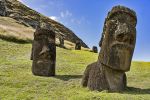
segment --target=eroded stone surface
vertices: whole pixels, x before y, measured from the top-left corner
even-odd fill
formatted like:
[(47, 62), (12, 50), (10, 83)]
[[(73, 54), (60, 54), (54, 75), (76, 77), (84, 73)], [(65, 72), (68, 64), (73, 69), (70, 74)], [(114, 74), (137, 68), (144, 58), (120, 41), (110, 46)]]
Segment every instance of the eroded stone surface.
[(99, 43), (99, 44), (101, 48), (98, 59), (98, 61), (92, 64), (88, 65), (84, 73), (82, 81), (82, 85), (87, 87), (92, 90), (96, 90), (101, 91), (101, 90), (118, 91), (123, 91), (125, 88), (127, 83), (126, 79), (126, 75), (125, 72), (130, 70), (130, 68), (132, 57), (134, 51), (136, 39), (136, 27), (137, 19), (136, 15), (134, 11), (128, 8), (121, 6), (116, 6), (112, 8), (112, 9), (108, 14), (106, 19), (105, 20), (102, 36), (101, 40)]
[(32, 72), (34, 75), (43, 76), (54, 76), (55, 74), (55, 70), (56, 54), (55, 38), (55, 34), (54, 31), (50, 29), (50, 27), (45, 24), (41, 24), (41, 26), (39, 27), (37, 27), (36, 32), (34, 34), (34, 40), (32, 45), (32, 49), (31, 60), (33, 60), (32, 67)]

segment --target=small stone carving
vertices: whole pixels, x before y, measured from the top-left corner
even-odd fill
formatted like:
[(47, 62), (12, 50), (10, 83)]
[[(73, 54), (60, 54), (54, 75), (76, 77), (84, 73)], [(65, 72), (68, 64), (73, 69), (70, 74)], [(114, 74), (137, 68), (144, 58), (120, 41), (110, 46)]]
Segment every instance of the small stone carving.
[(76, 41), (75, 50), (81, 50), (81, 42), (80, 41)]
[(82, 81), (82, 86), (87, 87), (91, 90), (96, 90), (100, 91), (104, 90), (115, 91), (115, 92), (122, 91), (124, 90), (127, 84), (125, 71), (126, 72), (130, 70), (131, 61), (134, 50), (136, 41), (136, 27), (137, 19), (136, 15), (134, 11), (126, 7), (120, 6), (116, 6), (112, 8), (112, 9), (108, 14), (106, 19), (105, 20), (104, 27), (101, 40), (99, 44), (101, 48), (98, 59), (98, 61), (87, 66), (87, 67), (84, 73)]
[(98, 50), (96, 46), (93, 46), (92, 50), (94, 53), (98, 53)]
[(59, 40), (60, 44), (58, 45), (63, 48), (64, 48), (64, 36), (62, 35), (60, 35)]
[(0, 0), (0, 16), (6, 16), (6, 4), (5, 0)]
[(32, 67), (32, 72), (34, 75), (43, 76), (54, 76), (55, 74), (55, 70), (56, 54), (55, 37), (55, 33), (51, 28), (50, 30), (50, 26), (42, 24), (40, 27), (37, 27), (36, 32), (34, 34), (34, 40), (32, 45), (32, 49), (31, 60), (33, 60)]

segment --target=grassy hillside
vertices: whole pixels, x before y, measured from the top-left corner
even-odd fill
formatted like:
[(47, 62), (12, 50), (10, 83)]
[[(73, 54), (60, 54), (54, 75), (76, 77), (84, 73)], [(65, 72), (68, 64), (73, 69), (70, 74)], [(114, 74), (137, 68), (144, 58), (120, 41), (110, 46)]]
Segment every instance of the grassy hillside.
[[(35, 29), (31, 27), (23, 25), (24, 24), (18, 21), (13, 19), (14, 18), (4, 17), (0, 17), (0, 38), (4, 39), (5, 40), (12, 41), (20, 43), (28, 43), (28, 42), (30, 43), (33, 39), (33, 35), (35, 31)], [(64, 42), (65, 42), (64, 44), (66, 48), (70, 49), (74, 49), (75, 45), (75, 44), (69, 41), (65, 40)], [(57, 37), (56, 40), (56, 44), (59, 45), (59, 41)], [(86, 50), (90, 50), (87, 48), (82, 48), (82, 49)]]
[(33, 27), (28, 27), (21, 24), (23, 23), (20, 23), (20, 22), (8, 17), (0, 17), (0, 38), (3, 38), (8, 40), (17, 41), (31, 42), (31, 41), (33, 38), (33, 34), (35, 30), (36, 29), (31, 28)]
[(31, 44), (19, 44), (0, 40), (0, 56), (1, 54), (0, 61), (0, 100), (149, 100), (150, 98), (150, 63), (148, 62), (133, 62), (132, 64), (131, 71), (127, 73), (128, 79), (128, 84), (129, 88), (125, 91), (122, 93), (107, 93), (107, 91), (98, 92), (96, 91), (91, 91), (86, 88), (82, 88), (80, 84), (82, 75), (85, 68), (88, 64), (97, 60), (97, 54), (88, 51), (84, 51), (66, 50), (61, 48), (57, 48), (57, 65), (56, 70), (57, 76), (55, 77), (41, 77), (32, 75), (31, 70), (31, 66), (32, 62), (30, 60)]
[[(69, 41), (73, 43), (76, 43), (76, 41), (81, 41), (81, 45), (86, 48), (88, 48), (88, 46), (76, 35), (73, 31), (66, 27), (62, 24), (49, 18), (50, 17), (47, 17), (28, 7), (22, 3), (17, 0), (0, 0), (5, 3), (0, 3), (0, 12), (5, 12), (5, 14), (2, 14), (2, 16), (9, 17), (14, 19), (18, 21), (22, 24), (26, 26), (30, 26), (31, 27), (36, 28), (36, 27), (39, 23), (44, 22), (50, 25), (53, 30), (55, 31), (57, 39), (59, 36), (60, 38), (60, 34), (63, 34), (65, 39), (65, 40)], [(3, 9), (3, 8), (7, 8), (8, 9)], [(7, 20), (4, 22), (7, 23)]]

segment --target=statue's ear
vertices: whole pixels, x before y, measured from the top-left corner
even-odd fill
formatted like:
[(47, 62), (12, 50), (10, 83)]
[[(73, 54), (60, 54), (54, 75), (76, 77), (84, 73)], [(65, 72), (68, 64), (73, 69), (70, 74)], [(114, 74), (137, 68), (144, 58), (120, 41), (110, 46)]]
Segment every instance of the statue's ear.
[(30, 60), (33, 60), (33, 44), (32, 42), (32, 46), (31, 53)]
[(104, 33), (103, 31), (101, 38), (101, 40), (99, 41), (99, 45), (101, 48), (102, 44), (104, 37)]
[(102, 46), (102, 42), (103, 42), (105, 35), (104, 37), (105, 33), (104, 35), (106, 27), (106, 21), (109, 19), (105, 18), (105, 20), (103, 30), (101, 38), (99, 42), (99, 46), (101, 47)]

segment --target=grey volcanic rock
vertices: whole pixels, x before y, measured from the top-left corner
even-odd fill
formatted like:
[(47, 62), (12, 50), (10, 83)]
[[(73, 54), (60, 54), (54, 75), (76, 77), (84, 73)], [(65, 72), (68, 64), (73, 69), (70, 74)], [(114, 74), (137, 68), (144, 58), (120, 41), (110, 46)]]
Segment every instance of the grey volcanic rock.
[[(78, 37), (69, 29), (63, 25), (39, 13), (31, 9), (20, 2), (16, 0), (0, 0), (0, 16), (3, 16), (10, 17), (18, 21), (24, 25), (27, 26), (31, 26), (36, 29), (37, 25), (38, 27), (39, 21), (46, 22), (52, 27), (56, 34), (56, 36), (58, 39), (60, 34), (64, 34), (66, 36), (65, 39), (66, 40), (70, 41), (71, 42), (76, 43), (76, 41), (81, 41), (81, 45), (86, 48), (88, 48), (88, 46)], [(7, 10), (7, 14), (5, 14), (6, 12)], [(2, 2), (5, 1), (4, 3)]]
[(32, 72), (34, 75), (43, 76), (55, 76), (55, 72), (56, 58), (56, 54), (55, 37), (55, 32), (53, 30), (49, 29), (49, 26), (47, 29), (47, 24), (44, 23), (44, 24), (39, 27), (37, 27), (36, 32), (34, 34), (34, 40), (32, 45), (32, 49), (31, 60), (33, 60), (32, 67)]
[(103, 91), (101, 90), (118, 91), (123, 91), (125, 88), (127, 84), (126, 76), (125, 72), (129, 71), (134, 50), (136, 41), (136, 27), (137, 19), (136, 15), (134, 11), (128, 8), (121, 6), (116, 6), (112, 8), (112, 9), (108, 14), (104, 24), (104, 27), (101, 40), (99, 44), (101, 47), (100, 53), (99, 54), (98, 61), (92, 64), (88, 65), (84, 73), (82, 81), (82, 85), (86, 87), (86, 85), (89, 89), (94, 90)]

